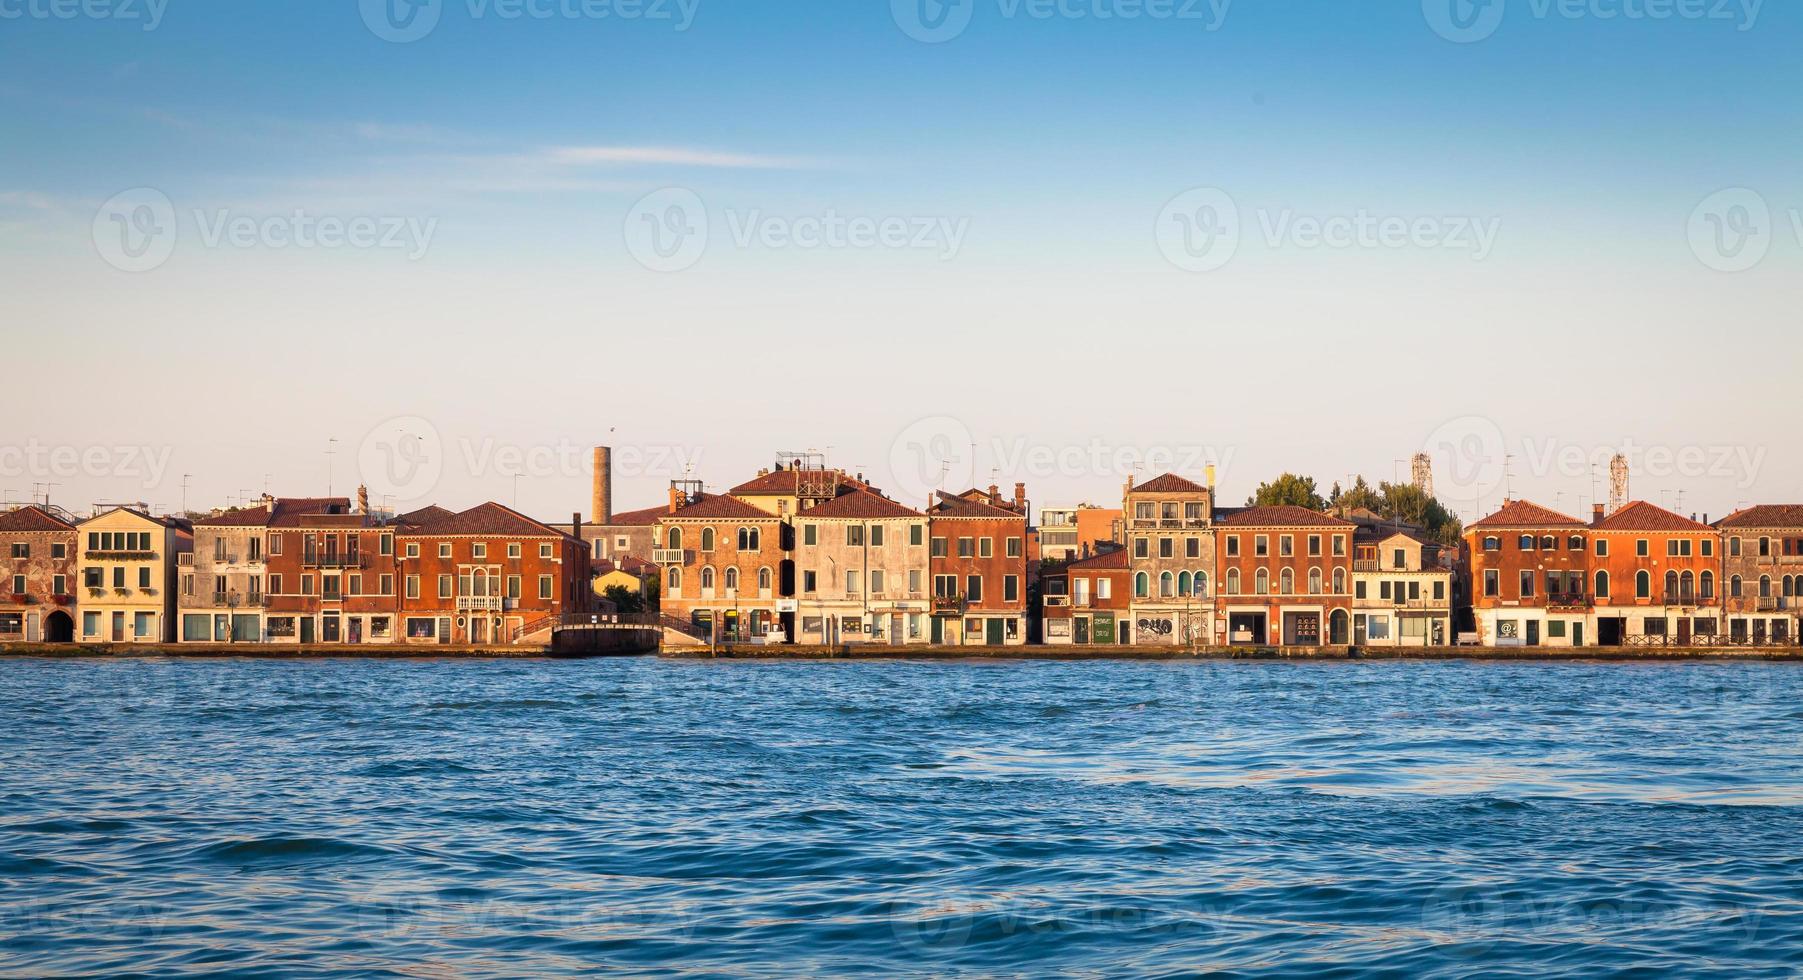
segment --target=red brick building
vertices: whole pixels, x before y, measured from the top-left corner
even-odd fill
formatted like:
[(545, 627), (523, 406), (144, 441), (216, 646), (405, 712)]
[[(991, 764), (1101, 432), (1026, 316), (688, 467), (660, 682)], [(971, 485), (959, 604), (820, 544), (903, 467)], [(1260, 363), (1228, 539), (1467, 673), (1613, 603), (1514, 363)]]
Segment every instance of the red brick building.
[(588, 613), (593, 607), (589, 545), (578, 538), (492, 501), (455, 514), (435, 507), (405, 515), (395, 524), (396, 570), (401, 582), (399, 607), (402, 635), (406, 643), (506, 644), (534, 638), (547, 630), (549, 618)]
[(0, 515), (0, 555), (5, 555), (5, 584), (0, 590), (0, 642), (71, 642), (74, 638), (75, 625), (73, 607), (77, 577), (76, 567), (77, 529), (73, 524), (38, 506), (23, 506)]
[(396, 617), (398, 610), (395, 527), (377, 522), (370, 514), (353, 509), (348, 498), (278, 499), (267, 526), (265, 637), (271, 643), (310, 644), (392, 643), (398, 639)]
[(1215, 551), (1217, 567), (1217, 644), (1306, 646), (1351, 643), (1352, 567), (1352, 539), (1356, 524), (1298, 506), (1256, 506), (1241, 509), (1216, 509)]
[(1600, 506), (1590, 530), (1590, 567), (1596, 639), (1601, 646), (1641, 643), (1689, 645), (1696, 636), (1713, 637), (1720, 631), (1721, 601), (1719, 586), (1722, 565), (1717, 529), (1642, 501), (1631, 502), (1604, 518)]
[(1590, 528), (1577, 519), (1524, 500), (1506, 501), (1500, 510), (1468, 526), (1463, 533), (1471, 566), (1474, 617), (1480, 644), (1487, 646), (1551, 645), (1580, 646), (1594, 639), (1590, 582)]
[(1003, 498), (994, 486), (987, 493), (974, 489), (960, 495), (941, 494), (928, 511), (931, 544), (929, 566), (933, 581), (930, 643), (1014, 645), (1027, 642), (1027, 505), (1024, 486), (1017, 484), (1014, 500)]
[(1132, 604), (1130, 556), (1127, 550), (1118, 548), (1101, 554), (1074, 560), (1042, 575), (1044, 585), (1042, 634), (1046, 645), (1108, 645), (1128, 642)]
[(792, 529), (783, 517), (730, 496), (689, 493), (672, 486), (666, 512), (658, 521), (654, 562), (663, 569), (662, 612), (688, 621), (723, 642), (763, 642), (796, 637)]

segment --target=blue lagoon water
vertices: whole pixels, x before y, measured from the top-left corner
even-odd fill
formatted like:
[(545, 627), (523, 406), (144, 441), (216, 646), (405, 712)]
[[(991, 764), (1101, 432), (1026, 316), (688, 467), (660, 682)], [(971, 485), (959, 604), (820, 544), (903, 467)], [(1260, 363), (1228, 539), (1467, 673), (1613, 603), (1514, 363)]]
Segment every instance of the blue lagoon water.
[(1803, 668), (1779, 664), (1163, 663), (403, 662), (116, 659), (0, 663), (0, 975), (508, 976), (604, 972), (745, 976), (856, 975), (1526, 974), (1723, 973), (1782, 976), (1803, 968)]

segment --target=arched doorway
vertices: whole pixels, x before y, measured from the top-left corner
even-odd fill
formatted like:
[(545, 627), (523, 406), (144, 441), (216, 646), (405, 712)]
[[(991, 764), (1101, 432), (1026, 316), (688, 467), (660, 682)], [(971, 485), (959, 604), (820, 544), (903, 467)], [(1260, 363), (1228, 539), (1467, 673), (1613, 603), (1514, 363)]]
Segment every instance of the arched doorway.
[(72, 617), (66, 612), (60, 610), (49, 613), (44, 622), (44, 631), (45, 641), (51, 643), (71, 643), (74, 639), (74, 626)]
[(1338, 609), (1333, 611), (1330, 617), (1329, 644), (1342, 645), (1350, 643), (1350, 618), (1345, 609)]

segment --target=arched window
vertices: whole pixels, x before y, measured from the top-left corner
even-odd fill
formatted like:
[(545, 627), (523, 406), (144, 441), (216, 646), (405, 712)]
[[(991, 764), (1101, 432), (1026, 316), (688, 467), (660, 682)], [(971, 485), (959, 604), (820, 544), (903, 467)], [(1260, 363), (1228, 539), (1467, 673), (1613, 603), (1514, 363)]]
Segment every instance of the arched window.
[(1570, 551), (1584, 551), (1584, 540), (1581, 536), (1573, 535), (1568, 538), (1568, 546)]
[(1294, 574), (1293, 569), (1287, 567), (1281, 570), (1279, 579), (1280, 585), (1280, 594), (1285, 595), (1289, 595), (1294, 594)]
[(1136, 598), (1146, 598), (1149, 593), (1149, 577), (1148, 573), (1142, 571), (1135, 574), (1134, 585), (1134, 594)]
[(681, 528), (677, 527), (670, 527), (667, 532), (666, 538), (667, 542), (667, 548), (671, 550), (680, 550), (682, 547), (682, 535)]
[(760, 591), (768, 591), (772, 586), (772, 571), (767, 567), (759, 568), (757, 584)]
[(1557, 540), (1555, 536), (1548, 535), (1541, 538), (1540, 546), (1542, 551), (1555, 551), (1557, 548)]
[(715, 571), (711, 566), (704, 566), (701, 571), (700, 582), (700, 587), (705, 590), (712, 589), (715, 587), (716, 578)]
[(1227, 574), (1224, 589), (1226, 595), (1236, 595), (1240, 594), (1241, 582), (1241, 576), (1239, 568), (1230, 568)]
[(1712, 571), (1705, 570), (1699, 577), (1699, 596), (1703, 599), (1714, 599), (1715, 587), (1715, 580)]
[(1608, 572), (1600, 569), (1595, 576), (1595, 596), (1600, 599), (1605, 599), (1610, 597), (1610, 576)]
[(1692, 571), (1687, 570), (1681, 573), (1679, 587), (1679, 591), (1681, 596), (1688, 600), (1694, 597), (1695, 593), (1695, 581)]
[(1678, 573), (1673, 570), (1668, 570), (1665, 576), (1664, 587), (1667, 601), (1674, 601), (1678, 598), (1680, 590)]
[(1159, 593), (1161, 597), (1171, 597), (1173, 594), (1173, 577), (1171, 573), (1168, 571), (1161, 573), (1159, 581)]
[(1255, 593), (1260, 595), (1269, 594), (1269, 574), (1267, 569), (1261, 568), (1256, 571), (1255, 578)]
[(1651, 592), (1651, 581), (1649, 571), (1642, 570), (1637, 573), (1636, 580), (1636, 598), (1650, 598)]
[(1729, 596), (1732, 598), (1741, 598), (1743, 594), (1743, 582), (1742, 577), (1738, 575), (1733, 575), (1730, 581), (1730, 589)]
[(1786, 597), (1791, 597), (1795, 594), (1793, 589), (1792, 580), (1789, 576), (1785, 576), (1784, 582), (1783, 595)]
[(1190, 572), (1186, 571), (1180, 571), (1177, 577), (1177, 593), (1181, 596), (1190, 596), (1192, 593), (1192, 580)]
[(1320, 569), (1314, 568), (1309, 571), (1308, 580), (1308, 589), (1310, 594), (1322, 594), (1323, 579)]
[(1525, 552), (1534, 550), (1535, 538), (1531, 535), (1521, 535), (1518, 540), (1518, 544), (1519, 550)]
[(703, 552), (711, 552), (715, 550), (716, 532), (712, 527), (705, 527), (701, 532), (699, 550)]
[(1771, 597), (1771, 580), (1769, 575), (1762, 575), (1759, 584), (1759, 591), (1758, 596), (1761, 598), (1767, 598)]
[(729, 592), (736, 591), (739, 586), (739, 570), (735, 567), (729, 567), (725, 570), (724, 577), (724, 583), (725, 587)]
[(682, 573), (682, 569), (678, 566), (671, 566), (668, 571), (668, 586), (672, 591), (681, 589)]
[(1194, 573), (1193, 582), (1193, 594), (1199, 597), (1205, 597), (1209, 594), (1208, 585), (1208, 573), (1201, 571)]
[(1485, 536), (1483, 546), (1485, 551), (1500, 551), (1500, 539), (1495, 536)]
[(1342, 595), (1346, 593), (1346, 573), (1344, 568), (1335, 568), (1333, 576), (1333, 592), (1337, 595)]
[(758, 529), (749, 527), (741, 527), (738, 532), (738, 548), (742, 551), (756, 551), (760, 549), (760, 535)]

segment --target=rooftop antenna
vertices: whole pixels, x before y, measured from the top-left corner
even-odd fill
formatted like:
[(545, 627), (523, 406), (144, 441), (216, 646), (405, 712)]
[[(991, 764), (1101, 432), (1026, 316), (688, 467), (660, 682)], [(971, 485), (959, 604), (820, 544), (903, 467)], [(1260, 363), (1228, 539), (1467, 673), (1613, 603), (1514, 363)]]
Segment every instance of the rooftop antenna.
[(57, 482), (43, 482), (34, 484), (34, 495), (41, 495), (43, 505), (47, 511), (51, 505), (51, 496), (50, 492), (52, 488), (62, 486)]
[(182, 477), (181, 490), (181, 511), (184, 516), (187, 512), (187, 497), (189, 485), (192, 474), (184, 473)]
[(333, 458), (335, 455), (337, 441), (336, 437), (328, 439), (328, 448), (326, 452), (328, 472), (328, 498), (332, 496), (333, 482)]
[(1504, 477), (1505, 479), (1505, 500), (1513, 500), (1514, 496), (1512, 490), (1512, 468), (1513, 454), (1506, 452), (1504, 457), (1505, 463)]
[(1416, 488), (1429, 498), (1434, 497), (1434, 490), (1432, 470), (1432, 457), (1426, 452), (1415, 454), (1412, 461), (1412, 479)]

